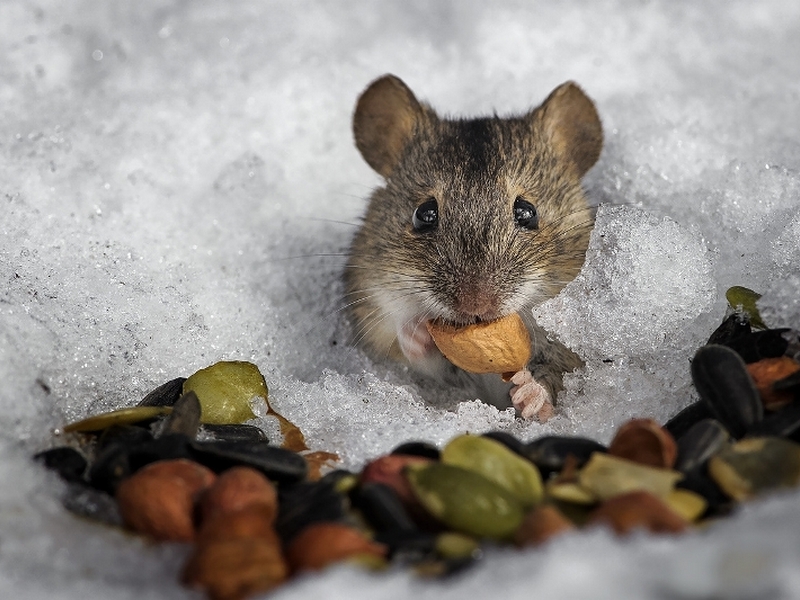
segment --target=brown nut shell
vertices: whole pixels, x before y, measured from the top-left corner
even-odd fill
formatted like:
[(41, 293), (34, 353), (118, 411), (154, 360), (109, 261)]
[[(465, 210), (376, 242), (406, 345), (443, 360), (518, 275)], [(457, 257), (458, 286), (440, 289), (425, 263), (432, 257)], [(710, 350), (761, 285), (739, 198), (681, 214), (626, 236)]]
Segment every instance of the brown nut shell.
[(195, 536), (194, 513), (194, 504), (200, 494), (214, 482), (216, 476), (212, 471), (197, 463), (184, 459), (156, 461), (144, 467), (122, 482), (115, 493), (121, 515), (126, 525), (135, 531), (146, 534), (157, 540), (164, 541), (191, 541)]
[(445, 357), (456, 366), (473, 373), (512, 373), (523, 369), (528, 363), (531, 353), (531, 342), (530, 335), (521, 318), (516, 312), (498, 320), (459, 327), (439, 321), (430, 321), (426, 323), (428, 330), (436, 345)]
[(671, 434), (653, 419), (642, 418), (630, 420), (620, 426), (608, 449), (610, 455), (626, 459), (645, 465), (669, 469), (674, 466), (677, 456), (677, 445)]

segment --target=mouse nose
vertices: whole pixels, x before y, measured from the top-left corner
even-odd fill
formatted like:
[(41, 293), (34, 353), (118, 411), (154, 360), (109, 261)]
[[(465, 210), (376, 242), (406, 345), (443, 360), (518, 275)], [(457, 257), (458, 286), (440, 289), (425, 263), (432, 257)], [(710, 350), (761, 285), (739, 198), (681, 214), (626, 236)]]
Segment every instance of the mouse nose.
[(455, 308), (457, 312), (471, 318), (476, 318), (481, 321), (488, 321), (496, 319), (501, 316), (499, 311), (500, 303), (498, 296), (490, 291), (472, 288), (460, 293), (455, 304)]

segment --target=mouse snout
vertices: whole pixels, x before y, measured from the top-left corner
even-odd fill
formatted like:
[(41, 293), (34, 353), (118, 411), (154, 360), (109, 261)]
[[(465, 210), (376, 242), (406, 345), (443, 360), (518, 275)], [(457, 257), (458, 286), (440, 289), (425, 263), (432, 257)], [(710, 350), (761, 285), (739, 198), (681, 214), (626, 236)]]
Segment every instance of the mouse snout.
[(469, 285), (461, 288), (458, 293), (454, 303), (454, 309), (459, 315), (463, 315), (465, 321), (473, 322), (476, 321), (488, 321), (496, 319), (501, 316), (500, 309), (501, 302), (497, 293), (478, 285)]

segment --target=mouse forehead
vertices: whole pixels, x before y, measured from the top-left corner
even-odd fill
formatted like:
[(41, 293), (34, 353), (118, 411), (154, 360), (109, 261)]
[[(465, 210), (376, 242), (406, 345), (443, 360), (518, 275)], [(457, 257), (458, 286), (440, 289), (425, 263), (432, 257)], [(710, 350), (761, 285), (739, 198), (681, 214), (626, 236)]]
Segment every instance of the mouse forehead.
[(429, 172), (436, 174), (432, 182), (435, 194), (445, 205), (454, 204), (465, 208), (467, 204), (485, 208), (487, 202), (499, 209), (498, 202), (513, 197), (516, 185), (520, 178), (523, 159), (529, 152), (530, 131), (525, 131), (522, 122), (496, 118), (445, 121), (429, 147), (428, 158), (432, 167)]
[(435, 158), (442, 163), (443, 167), (458, 178), (466, 181), (496, 178), (505, 155), (508, 136), (500, 119), (483, 118), (478, 119), (445, 121), (432, 150)]

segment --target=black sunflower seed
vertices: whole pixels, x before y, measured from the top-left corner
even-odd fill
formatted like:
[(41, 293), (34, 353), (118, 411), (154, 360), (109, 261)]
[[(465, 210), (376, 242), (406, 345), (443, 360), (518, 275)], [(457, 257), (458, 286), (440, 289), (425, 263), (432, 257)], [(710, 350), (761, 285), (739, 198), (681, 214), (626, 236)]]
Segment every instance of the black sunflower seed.
[(598, 442), (589, 438), (577, 437), (544, 436), (526, 444), (524, 456), (538, 467), (544, 477), (551, 472), (561, 471), (568, 456), (572, 456), (576, 461), (576, 466), (579, 467), (586, 463), (594, 452), (606, 452), (607, 448)]
[(258, 442), (193, 441), (191, 445), (191, 454), (193, 459), (214, 471), (218, 473), (234, 466), (249, 466), (261, 472), (270, 479), (279, 483), (289, 483), (301, 481), (306, 477), (308, 470), (307, 462), (301, 455), (279, 447)]
[(138, 406), (173, 406), (178, 400), (182, 394), (182, 390), (183, 384), (186, 378), (180, 377), (167, 382), (156, 388), (149, 393), (139, 402)]
[(391, 487), (380, 483), (372, 482), (360, 485), (351, 495), (353, 503), (361, 512), (372, 527), (379, 532), (404, 531), (416, 531), (417, 527), (406, 511), (398, 496)]
[(81, 452), (71, 447), (64, 446), (54, 448), (37, 453), (33, 458), (44, 465), (47, 469), (55, 471), (60, 477), (66, 481), (73, 482), (82, 481), (83, 477), (88, 465), (88, 461)]
[(720, 345), (707, 345), (697, 351), (691, 365), (691, 374), (696, 389), (714, 417), (722, 423), (735, 438), (741, 438), (749, 427), (763, 418), (763, 406), (759, 394), (742, 358), (730, 348)]
[(687, 406), (669, 420), (663, 427), (676, 439), (682, 437), (688, 430), (698, 422), (704, 419), (712, 417), (712, 414), (706, 403), (701, 400)]
[(399, 445), (392, 450), (389, 454), (396, 455), (407, 455), (420, 456), (437, 460), (440, 458), (440, 452), (437, 446), (428, 442), (418, 441), (411, 441)]
[(730, 434), (719, 421), (710, 418), (699, 421), (677, 440), (677, 447), (678, 453), (675, 468), (683, 472), (691, 471), (703, 465), (724, 446), (730, 441)]

